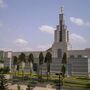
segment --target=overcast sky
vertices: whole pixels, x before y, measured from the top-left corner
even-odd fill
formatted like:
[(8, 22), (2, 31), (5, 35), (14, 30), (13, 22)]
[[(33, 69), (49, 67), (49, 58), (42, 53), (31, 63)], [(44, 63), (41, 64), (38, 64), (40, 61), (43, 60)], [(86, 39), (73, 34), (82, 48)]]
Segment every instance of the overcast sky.
[(55, 28), (58, 23), (58, 15), (60, 12), (60, 8), (63, 4), (64, 8), (65, 20), (65, 24), (67, 25), (68, 29), (70, 32), (70, 44), (71, 44), (73, 49), (80, 49), (89, 48), (90, 46), (90, 0), (0, 0), (0, 50), (4, 49), (5, 50), (21, 51), (25, 51), (34, 50), (34, 51), (39, 50), (44, 50), (49, 48), (52, 44), (54, 40), (54, 38), (53, 33)]

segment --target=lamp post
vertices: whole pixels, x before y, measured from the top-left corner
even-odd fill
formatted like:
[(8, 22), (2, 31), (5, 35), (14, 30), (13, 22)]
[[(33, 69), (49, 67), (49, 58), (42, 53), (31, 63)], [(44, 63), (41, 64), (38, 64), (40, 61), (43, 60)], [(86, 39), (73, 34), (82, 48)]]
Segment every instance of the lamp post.
[(62, 73), (56, 73), (56, 75), (59, 75), (59, 90), (61, 89), (61, 86), (60, 75), (62, 75)]

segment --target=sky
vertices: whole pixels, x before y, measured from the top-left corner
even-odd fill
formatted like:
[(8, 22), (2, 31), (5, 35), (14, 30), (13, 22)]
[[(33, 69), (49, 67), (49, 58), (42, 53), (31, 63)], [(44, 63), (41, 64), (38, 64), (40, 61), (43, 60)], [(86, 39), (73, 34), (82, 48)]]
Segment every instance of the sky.
[(81, 49), (90, 48), (90, 8), (90, 0), (0, 0), (0, 50), (4, 50), (21, 51), (34, 51), (45, 50), (51, 47), (54, 41), (54, 31), (59, 21), (58, 14), (59, 16), (60, 11), (60, 7), (63, 6), (64, 8), (64, 19), (70, 33), (69, 38), (70, 38), (70, 42), (69, 47), (73, 49)]

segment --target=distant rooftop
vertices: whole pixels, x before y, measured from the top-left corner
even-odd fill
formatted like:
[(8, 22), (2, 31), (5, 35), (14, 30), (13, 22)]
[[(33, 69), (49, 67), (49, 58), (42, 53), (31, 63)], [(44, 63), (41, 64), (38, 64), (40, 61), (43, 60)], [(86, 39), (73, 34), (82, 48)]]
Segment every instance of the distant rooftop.
[(85, 50), (90, 50), (90, 48), (85, 48)]

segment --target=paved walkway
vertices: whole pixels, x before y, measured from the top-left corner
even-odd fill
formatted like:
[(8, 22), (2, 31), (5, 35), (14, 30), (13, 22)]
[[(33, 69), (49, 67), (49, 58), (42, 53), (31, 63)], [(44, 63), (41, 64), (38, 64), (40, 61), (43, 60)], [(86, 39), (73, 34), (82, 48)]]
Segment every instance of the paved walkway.
[[(56, 90), (56, 89), (51, 87), (51, 85), (47, 84), (46, 87), (42, 87), (42, 84), (41, 86), (37, 86), (34, 88), (32, 89), (35, 90)], [(17, 84), (13, 84), (15, 85), (11, 85), (7, 86), (9, 87), (9, 90), (17, 90)], [(26, 90), (27, 86), (25, 85), (20, 85), (21, 90)], [(63, 88), (62, 90), (64, 90)]]
[(36, 87), (32, 90), (57, 90), (52, 88), (48, 88), (46, 87), (47, 88), (42, 87)]
[[(35, 86), (37, 87), (33, 88), (33, 90), (57, 90), (53, 88), (48, 84), (49, 85), (45, 85), (47, 86), (45, 87), (40, 86), (42, 87), (39, 86)], [(17, 90), (17, 84), (13, 84), (15, 85), (11, 85), (7, 86), (9, 87), (9, 90)], [(25, 85), (20, 85), (21, 90), (26, 90), (27, 86)]]
[[(13, 84), (15, 85), (11, 85), (7, 86), (9, 87), (9, 90), (17, 90), (17, 84)], [(21, 90), (26, 90), (27, 86), (25, 85), (20, 85)]]

